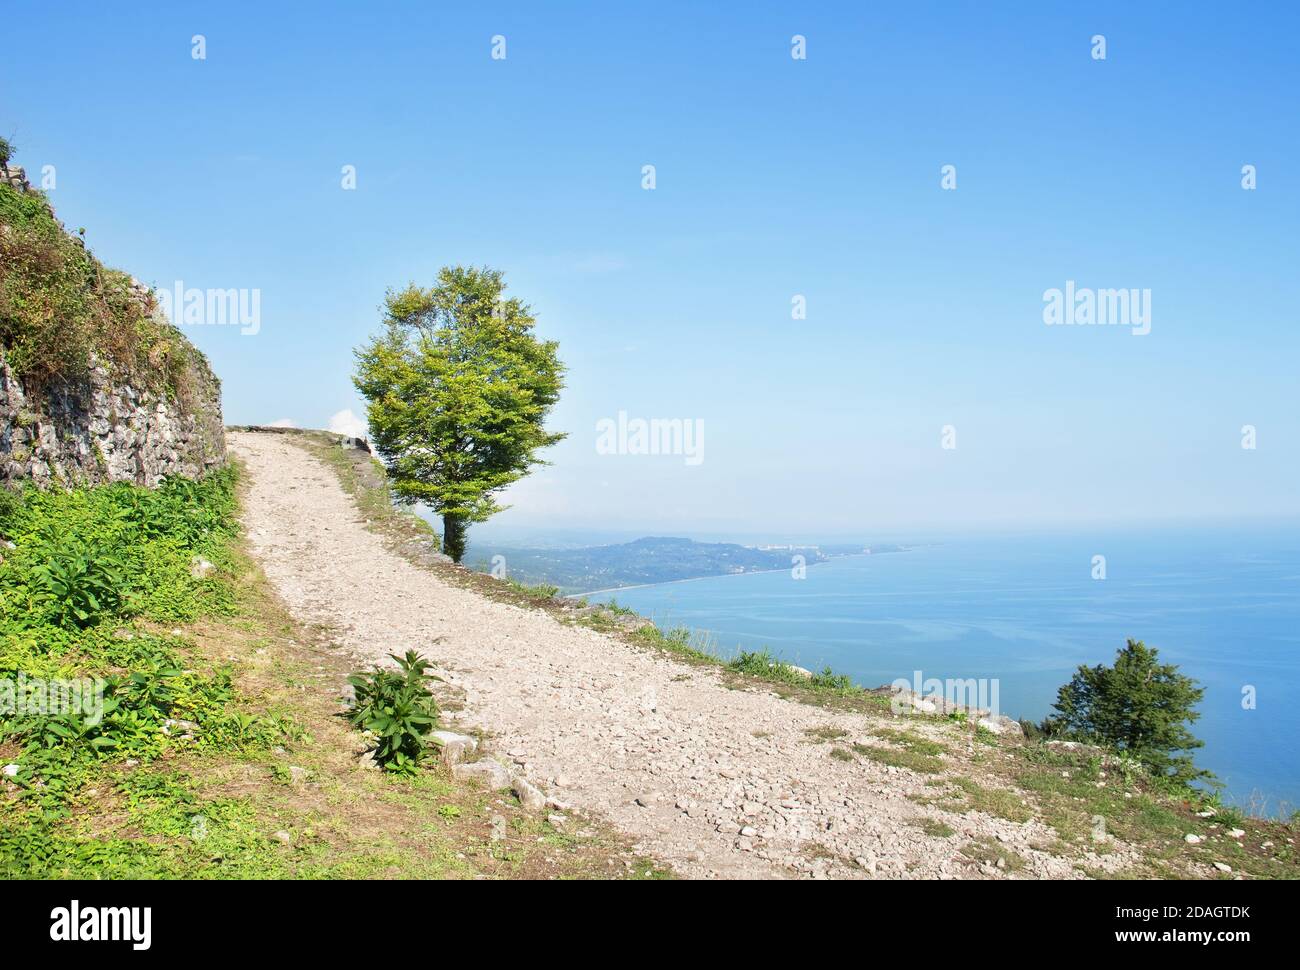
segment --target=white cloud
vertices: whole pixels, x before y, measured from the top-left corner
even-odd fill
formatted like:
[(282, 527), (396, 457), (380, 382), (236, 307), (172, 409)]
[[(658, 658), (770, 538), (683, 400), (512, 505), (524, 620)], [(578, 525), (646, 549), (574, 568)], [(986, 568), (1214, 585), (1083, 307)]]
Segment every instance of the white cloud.
[(266, 426), (274, 428), (296, 428), (297, 426), (296, 422), (289, 418), (281, 418), (272, 422)]
[(358, 416), (350, 409), (346, 409), (335, 414), (329, 419), (328, 431), (350, 437), (363, 438), (368, 438), (368, 427), (366, 421)]

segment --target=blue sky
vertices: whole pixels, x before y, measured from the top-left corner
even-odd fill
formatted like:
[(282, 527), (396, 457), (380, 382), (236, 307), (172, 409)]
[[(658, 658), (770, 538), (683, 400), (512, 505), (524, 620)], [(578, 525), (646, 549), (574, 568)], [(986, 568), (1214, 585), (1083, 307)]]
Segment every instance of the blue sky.
[[(572, 527), (794, 537), (1296, 516), (1300, 450), (1297, 325), (1300, 71), (1293, 49), (1300, 13), (1199, 4), (908, 4), (626, 5), (604, 4), (314, 4), (311, 14), (267, 4), (49, 4), (26, 9), (0, 60), (0, 127), (31, 174), (56, 166), (55, 209), (107, 261), (153, 284), (261, 290), (261, 332), (208, 327), (188, 331), (222, 376), (227, 421), (324, 426), (337, 411), (364, 411), (350, 383), (351, 350), (377, 327), (382, 292), (456, 262), (500, 267), (569, 364), (569, 385), (552, 424), (571, 435), (533, 476), (513, 489), (495, 528)], [(1043, 292), (1069, 279), (1081, 287), (1150, 289), (1152, 331), (1044, 325)], [(617, 415), (702, 420), (705, 459), (596, 453), (596, 422)], [(942, 165), (957, 166), (957, 190), (940, 188)], [(792, 35), (807, 37), (807, 60), (790, 58)], [(1241, 189), (1244, 164), (1257, 166), (1258, 189)], [(356, 166), (357, 189), (340, 188), (341, 166)], [(793, 295), (807, 297), (807, 319), (790, 319)], [(1244, 424), (1257, 427), (1257, 449), (1240, 448)], [(1106, 60), (1092, 59), (1092, 35), (1106, 35)], [(206, 60), (191, 58), (192, 35), (206, 37)], [(656, 166), (657, 188), (641, 188), (645, 164)], [(495, 34), (506, 37), (506, 59), (490, 57)], [(957, 448), (940, 447), (943, 426), (956, 428)]]

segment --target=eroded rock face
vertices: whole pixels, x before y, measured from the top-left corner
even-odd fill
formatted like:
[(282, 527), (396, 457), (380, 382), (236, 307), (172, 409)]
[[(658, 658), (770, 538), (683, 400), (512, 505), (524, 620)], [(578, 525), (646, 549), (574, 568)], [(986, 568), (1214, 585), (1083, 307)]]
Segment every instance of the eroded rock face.
[(154, 488), (167, 474), (198, 478), (226, 462), (219, 383), (201, 357), (192, 362), (186, 406), (168, 396), (117, 382), (104, 367), (94, 366), (86, 378), (49, 390), (39, 396), (30, 394), (0, 355), (0, 484), (29, 481), (39, 485), (101, 484), (120, 480)]

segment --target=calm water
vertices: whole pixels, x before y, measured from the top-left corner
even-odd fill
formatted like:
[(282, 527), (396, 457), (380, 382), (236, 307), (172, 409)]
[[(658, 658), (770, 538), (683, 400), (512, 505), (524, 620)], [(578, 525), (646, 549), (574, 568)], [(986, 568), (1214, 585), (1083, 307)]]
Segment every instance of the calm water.
[[(722, 652), (766, 646), (788, 661), (817, 670), (827, 664), (864, 685), (876, 686), (921, 670), (925, 677), (999, 678), (1001, 712), (1037, 720), (1048, 713), (1057, 690), (1081, 663), (1109, 663), (1128, 637), (1143, 640), (1207, 688), (1193, 732), (1207, 743), (1195, 759), (1225, 782), (1225, 796), (1243, 805), (1255, 791), (1268, 796), (1267, 812), (1300, 806), (1300, 530), (1279, 532), (1218, 532), (951, 541), (902, 553), (846, 558), (809, 568), (805, 579), (796, 582), (787, 572), (742, 575), (622, 590), (593, 599), (615, 599), (664, 625), (685, 625), (711, 634)], [(1091, 579), (1094, 554), (1106, 555), (1106, 580)], [(1256, 709), (1242, 709), (1242, 688), (1256, 687)]]

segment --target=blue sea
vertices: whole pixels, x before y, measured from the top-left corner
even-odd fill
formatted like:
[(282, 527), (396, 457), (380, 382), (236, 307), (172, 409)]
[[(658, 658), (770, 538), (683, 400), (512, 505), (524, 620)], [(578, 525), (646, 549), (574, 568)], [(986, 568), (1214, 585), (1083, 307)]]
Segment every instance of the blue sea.
[[(753, 573), (625, 589), (590, 597), (626, 605), (664, 626), (687, 626), (707, 635), (722, 654), (767, 646), (784, 659), (815, 670), (828, 665), (868, 687), (901, 678), (998, 678), (1001, 713), (1038, 720), (1048, 714), (1058, 689), (1080, 664), (1110, 663), (1127, 638), (1142, 639), (1206, 688), (1193, 731), (1206, 744), (1194, 757), (1224, 783), (1224, 800), (1247, 807), (1263, 798), (1269, 815), (1300, 808), (1300, 528), (1278, 530), (1206, 530), (997, 539), (964, 538), (921, 545), (904, 552), (838, 558), (809, 568), (799, 581), (788, 572)], [(1105, 579), (1093, 579), (1096, 555), (1105, 556)], [(1243, 702), (1253, 687), (1254, 707)]]

